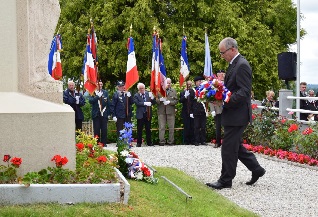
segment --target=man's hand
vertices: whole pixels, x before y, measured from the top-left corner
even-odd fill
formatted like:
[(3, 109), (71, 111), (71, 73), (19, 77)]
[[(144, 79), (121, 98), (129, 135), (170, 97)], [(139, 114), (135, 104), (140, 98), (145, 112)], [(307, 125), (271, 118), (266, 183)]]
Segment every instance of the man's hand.
[(185, 98), (187, 98), (190, 94), (189, 90), (186, 90), (185, 93)]
[(75, 96), (76, 100), (76, 104), (79, 104), (79, 100), (80, 96)]
[(154, 97), (153, 94), (151, 93), (153, 92), (149, 92), (149, 96), (153, 101)]
[(162, 102), (166, 101), (166, 98), (162, 97), (160, 99), (161, 103)]
[(117, 117), (113, 117), (113, 121), (116, 122), (117, 122)]
[(166, 105), (170, 104), (170, 101), (168, 100), (163, 102), (165, 106)]
[(193, 114), (190, 114), (190, 118), (194, 118)]
[(127, 97), (131, 97), (131, 93), (129, 91), (126, 93)]

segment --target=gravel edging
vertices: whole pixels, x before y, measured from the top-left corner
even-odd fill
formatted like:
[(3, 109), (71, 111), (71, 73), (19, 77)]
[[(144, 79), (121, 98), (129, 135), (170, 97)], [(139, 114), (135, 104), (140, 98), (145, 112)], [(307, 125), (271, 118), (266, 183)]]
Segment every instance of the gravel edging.
[[(236, 177), (233, 181), (233, 185), (231, 189), (215, 190), (220, 194), (224, 196), (238, 205), (260, 215), (265, 217), (306, 216), (318, 216), (318, 204), (316, 200), (318, 194), (318, 190), (316, 182), (318, 179), (317, 167), (300, 164), (260, 154), (255, 154), (259, 162), (266, 170), (266, 174), (260, 178), (258, 182), (252, 186), (248, 186), (244, 183), (251, 178), (251, 173), (240, 161), (238, 164)], [(182, 171), (195, 178), (203, 183), (216, 181), (220, 175), (221, 167), (221, 157), (220, 148), (214, 148), (210, 146), (176, 145), (178, 146), (162, 146), (131, 148), (146, 163), (151, 166), (168, 167), (173, 167)], [(110, 145), (107, 149), (116, 150), (115, 145)]]

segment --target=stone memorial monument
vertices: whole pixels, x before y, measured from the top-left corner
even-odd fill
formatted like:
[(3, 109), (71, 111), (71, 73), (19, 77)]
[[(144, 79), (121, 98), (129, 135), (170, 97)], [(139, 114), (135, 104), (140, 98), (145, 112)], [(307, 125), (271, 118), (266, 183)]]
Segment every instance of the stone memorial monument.
[(8, 154), (14, 157), (18, 157), (22, 158), (22, 164), (18, 171), (20, 175), (24, 174), (29, 171), (38, 171), (49, 166), (53, 167), (52, 157), (57, 154), (67, 157), (69, 161), (65, 168), (75, 169), (75, 125), (73, 109), (69, 106), (63, 104), (62, 95), (63, 88), (61, 81), (57, 81), (50, 77), (47, 71), (47, 67), (48, 55), (51, 43), (60, 13), (59, 0), (0, 0), (0, 27), (1, 31), (0, 42), (0, 100), (1, 104), (0, 109), (0, 156), (2, 165), (3, 155)]

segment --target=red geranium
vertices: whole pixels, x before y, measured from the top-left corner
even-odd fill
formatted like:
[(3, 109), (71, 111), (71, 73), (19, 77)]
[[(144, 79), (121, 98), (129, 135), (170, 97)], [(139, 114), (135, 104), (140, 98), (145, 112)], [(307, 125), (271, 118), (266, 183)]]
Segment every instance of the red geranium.
[(10, 155), (4, 155), (3, 161), (5, 162), (9, 162), (9, 161), (11, 157)]
[(296, 124), (291, 124), (288, 130), (288, 132), (292, 132), (298, 130), (298, 125)]
[(99, 156), (97, 159), (97, 160), (99, 163), (103, 163), (107, 161), (107, 160), (106, 156), (102, 155), (104, 156)]
[(88, 148), (92, 149), (93, 147), (93, 145), (91, 144), (87, 144)]
[(55, 163), (57, 167), (61, 167), (67, 163), (68, 161), (69, 160), (65, 157), (62, 158), (60, 155), (55, 155), (51, 160), (51, 161), (55, 161)]
[(144, 175), (148, 177), (152, 175), (151, 174), (150, 170), (146, 167), (142, 167), (141, 170), (142, 170)]
[(302, 134), (304, 135), (308, 135), (312, 133), (313, 131), (313, 129), (309, 127), (310, 128), (305, 128), (307, 129), (303, 130)]
[(284, 119), (281, 120), (282, 125), (283, 124), (288, 120), (284, 118)]
[(85, 147), (83, 143), (80, 143), (76, 144), (77, 149), (80, 151), (82, 151), (84, 148)]
[(251, 105), (252, 109), (254, 109), (258, 108), (258, 105), (257, 104), (253, 104)]
[(11, 162), (13, 166), (18, 167), (21, 165), (22, 161), (22, 159), (20, 158), (15, 157), (13, 158), (12, 158), (10, 162)]

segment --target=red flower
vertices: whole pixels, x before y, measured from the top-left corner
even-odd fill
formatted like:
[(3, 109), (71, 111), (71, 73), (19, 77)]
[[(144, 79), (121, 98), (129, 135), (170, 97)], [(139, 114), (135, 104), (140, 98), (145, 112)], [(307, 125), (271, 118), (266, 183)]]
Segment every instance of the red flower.
[(254, 114), (252, 114), (252, 120), (255, 120), (256, 119), (256, 115)]
[(51, 161), (55, 161), (55, 163), (57, 167), (61, 167), (67, 163), (68, 161), (69, 160), (65, 157), (62, 158), (60, 155), (55, 155), (51, 160)]
[(257, 104), (253, 104), (251, 105), (252, 109), (254, 109), (258, 108), (258, 105)]
[(91, 144), (87, 144), (88, 148), (92, 149), (93, 147), (93, 145)]
[(308, 135), (312, 133), (313, 131), (313, 129), (309, 127), (310, 128), (305, 128), (307, 129), (303, 130), (302, 134), (304, 135)]
[(80, 151), (82, 151), (84, 148), (84, 144), (83, 143), (80, 143), (76, 144), (77, 149)]
[(200, 94), (199, 98), (203, 98), (203, 97), (205, 93), (206, 92), (201, 91)]
[(298, 125), (296, 124), (291, 124), (288, 130), (288, 132), (292, 132), (298, 130)]
[(5, 162), (9, 162), (9, 161), (11, 157), (10, 155), (4, 155), (3, 161)]
[(204, 88), (209, 88), (210, 84), (208, 83), (207, 82), (204, 86)]
[(152, 175), (151, 174), (150, 170), (146, 167), (142, 167), (141, 170), (142, 170), (144, 175), (148, 177)]
[(288, 120), (284, 118), (284, 119), (281, 120), (282, 125), (283, 124)]
[(11, 162), (13, 166), (18, 167), (21, 165), (22, 161), (22, 159), (20, 158), (15, 157), (13, 158), (12, 158), (10, 162)]
[(130, 156), (131, 154), (133, 158), (139, 158), (137, 154), (131, 151), (130, 154)]
[(222, 100), (223, 97), (222, 92), (218, 91), (217, 91), (215, 95), (215, 99), (218, 100)]
[(107, 160), (106, 156), (102, 155), (104, 156), (99, 156), (97, 159), (97, 160), (99, 163), (103, 163), (107, 161)]

